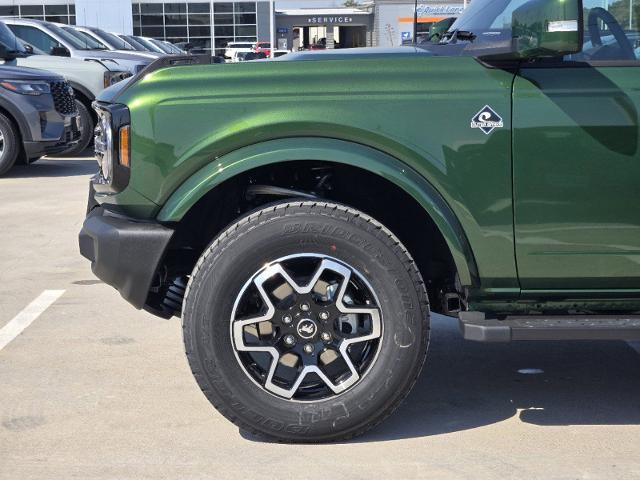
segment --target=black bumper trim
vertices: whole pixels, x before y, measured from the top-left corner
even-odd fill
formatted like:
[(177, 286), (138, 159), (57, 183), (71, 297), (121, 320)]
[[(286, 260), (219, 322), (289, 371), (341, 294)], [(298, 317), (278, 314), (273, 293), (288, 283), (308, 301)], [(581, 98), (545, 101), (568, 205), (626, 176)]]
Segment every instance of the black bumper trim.
[(85, 220), (79, 236), (80, 253), (91, 262), (93, 272), (98, 278), (119, 291), (122, 297), (139, 310), (144, 307), (155, 274), (175, 231), (156, 223), (143, 223), (124, 217), (114, 216), (108, 213), (100, 206), (92, 210)]

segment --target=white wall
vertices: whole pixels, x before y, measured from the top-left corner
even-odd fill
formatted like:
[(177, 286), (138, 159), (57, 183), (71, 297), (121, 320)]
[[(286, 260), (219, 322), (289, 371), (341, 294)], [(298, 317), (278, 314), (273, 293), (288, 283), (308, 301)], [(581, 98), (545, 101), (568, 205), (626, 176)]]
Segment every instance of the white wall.
[(75, 0), (76, 16), (76, 25), (96, 26), (107, 31), (128, 34), (133, 34), (132, 17), (132, 4), (131, 0)]

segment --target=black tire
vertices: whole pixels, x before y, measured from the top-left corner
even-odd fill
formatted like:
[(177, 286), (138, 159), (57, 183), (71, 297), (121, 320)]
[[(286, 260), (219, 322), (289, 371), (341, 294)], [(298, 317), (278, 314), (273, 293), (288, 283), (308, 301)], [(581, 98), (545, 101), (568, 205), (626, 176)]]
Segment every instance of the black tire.
[(20, 152), (20, 138), (17, 130), (12, 121), (4, 115), (0, 113), (0, 132), (2, 135), (3, 140), (2, 147), (0, 151), (0, 176), (6, 174), (15, 164)]
[(94, 128), (95, 127), (93, 118), (89, 109), (84, 103), (76, 98), (75, 101), (79, 116), (78, 120), (78, 124), (81, 134), (79, 141), (72, 147), (62, 152), (52, 155), (54, 157), (70, 157), (79, 155), (87, 149), (92, 140)]
[[(311, 443), (344, 440), (360, 435), (381, 422), (393, 412), (413, 387), (425, 360), (429, 336), (429, 309), (427, 295), (422, 278), (412, 258), (397, 238), (381, 224), (364, 214), (348, 207), (331, 203), (299, 201), (275, 204), (244, 217), (225, 231), (203, 253), (192, 274), (184, 300), (183, 331), (186, 352), (191, 369), (201, 389), (216, 409), (242, 429), (268, 439), (293, 443)], [(378, 339), (376, 358), (355, 384), (345, 391), (328, 398), (301, 402), (280, 397), (266, 390), (250, 377), (237, 355), (232, 336), (232, 314), (236, 312), (236, 298), (252, 276), (269, 262), (300, 253), (321, 255), (343, 263), (362, 275), (378, 299), (384, 334)]]

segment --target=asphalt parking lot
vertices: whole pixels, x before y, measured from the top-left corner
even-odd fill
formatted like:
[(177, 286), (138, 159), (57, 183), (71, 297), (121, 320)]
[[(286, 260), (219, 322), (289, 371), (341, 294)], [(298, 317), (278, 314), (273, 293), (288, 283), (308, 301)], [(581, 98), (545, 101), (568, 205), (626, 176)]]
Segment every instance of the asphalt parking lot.
[[(345, 444), (294, 446), (265, 443), (244, 433), (211, 408), (193, 380), (184, 356), (179, 319), (164, 321), (129, 307), (115, 291), (96, 280), (78, 252), (76, 238), (84, 216), (88, 179), (97, 166), (90, 157), (78, 159), (43, 160), (29, 167), (16, 167), (0, 184), (0, 479), (165, 479), (286, 479), (347, 478), (351, 479), (478, 478), (522, 479), (535, 478), (587, 479), (594, 478), (640, 478), (640, 345), (621, 342), (531, 343), (484, 345), (461, 341), (454, 320), (435, 317), (429, 360), (417, 387), (397, 413), (372, 433)], [(42, 311), (19, 335), (9, 338), (6, 327)]]

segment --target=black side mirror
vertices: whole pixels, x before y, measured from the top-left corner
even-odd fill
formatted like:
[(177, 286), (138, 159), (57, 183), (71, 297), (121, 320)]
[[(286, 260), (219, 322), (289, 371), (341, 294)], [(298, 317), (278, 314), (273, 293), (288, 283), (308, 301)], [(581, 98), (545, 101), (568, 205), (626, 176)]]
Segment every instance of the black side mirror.
[(24, 44), (24, 49), (27, 54), (32, 54), (34, 53), (34, 49), (33, 49), (32, 45), (28, 44)]
[(54, 56), (69, 57), (71, 56), (70, 52), (66, 47), (62, 46), (54, 46), (56, 47), (52, 47), (50, 51), (50, 55)]

